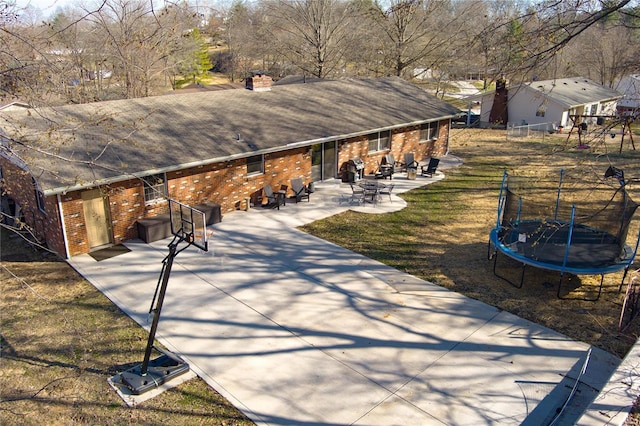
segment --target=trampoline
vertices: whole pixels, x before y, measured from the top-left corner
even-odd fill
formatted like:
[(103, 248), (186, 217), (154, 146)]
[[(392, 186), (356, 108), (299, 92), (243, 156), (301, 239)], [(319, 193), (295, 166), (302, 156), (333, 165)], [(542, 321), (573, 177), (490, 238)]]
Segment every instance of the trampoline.
[[(568, 184), (565, 172), (561, 171), (559, 180), (551, 185), (538, 178), (516, 178), (504, 173), (499, 198), (496, 226), (490, 232), (488, 257), (494, 260), (493, 271), (496, 276), (519, 288), (523, 286), (527, 266), (561, 273), (556, 296), (561, 297), (562, 280), (565, 273), (577, 275), (601, 275), (600, 283), (595, 298), (584, 298), (584, 300), (597, 300), (601, 295), (604, 275), (624, 270), (622, 283), (635, 258), (640, 240), (640, 232), (632, 246), (626, 244), (629, 225), (638, 206), (625, 191), (624, 182), (616, 183), (615, 187), (603, 179), (592, 186), (586, 185), (582, 177)], [(520, 282), (516, 283), (497, 272), (498, 252), (522, 264)]]

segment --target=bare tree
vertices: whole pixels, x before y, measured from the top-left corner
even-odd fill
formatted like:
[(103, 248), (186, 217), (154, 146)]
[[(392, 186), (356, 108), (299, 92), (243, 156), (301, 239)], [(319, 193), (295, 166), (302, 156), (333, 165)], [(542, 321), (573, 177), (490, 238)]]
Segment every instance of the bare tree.
[(627, 74), (640, 69), (640, 59), (637, 54), (640, 38), (638, 31), (624, 25), (624, 21), (612, 19), (600, 22), (586, 30), (583, 34), (566, 48), (571, 65), (571, 70), (578, 74), (592, 79), (606, 86), (613, 88), (620, 79)]
[[(102, 9), (91, 15), (90, 19), (108, 43), (106, 53), (109, 63), (113, 64), (114, 72), (121, 77), (123, 90), (122, 96), (128, 98), (152, 95), (154, 83), (162, 80), (157, 78), (166, 72), (167, 58), (186, 46), (181, 42), (184, 35), (197, 25), (196, 16), (189, 9), (178, 6), (170, 6), (158, 12), (146, 0), (108, 0)], [(194, 55), (199, 48), (193, 44)]]
[(455, 4), (449, 1), (435, 0), (393, 0), (389, 2), (375, 2), (369, 9), (369, 16), (371, 21), (379, 30), (379, 36), (373, 40), (377, 43), (376, 50), (383, 59), (387, 74), (409, 78), (413, 76), (413, 68), (419, 65), (423, 68), (431, 68), (435, 63), (440, 63), (450, 50), (454, 50), (458, 38), (458, 33), (463, 27), (464, 22), (470, 10), (469, 3)]
[(519, 60), (504, 63), (503, 72), (508, 75), (514, 75), (522, 78), (533, 75), (550, 64), (558, 61), (558, 55), (571, 43), (583, 36), (589, 29), (619, 13), (635, 13), (628, 7), (632, 0), (576, 0), (572, 2), (557, 0), (547, 0), (530, 6), (515, 19), (493, 26), (493, 29), (505, 34), (506, 40), (514, 35), (513, 30), (514, 21), (518, 23), (517, 43), (507, 44), (510, 48), (510, 55), (517, 56)]
[(338, 74), (345, 65), (344, 58), (345, 50), (349, 47), (353, 32), (350, 25), (352, 17), (357, 11), (348, 3), (337, 0), (278, 0), (267, 4), (267, 13), (271, 24), (268, 28), (271, 42), (280, 54), (298, 67), (304, 74), (322, 78)]

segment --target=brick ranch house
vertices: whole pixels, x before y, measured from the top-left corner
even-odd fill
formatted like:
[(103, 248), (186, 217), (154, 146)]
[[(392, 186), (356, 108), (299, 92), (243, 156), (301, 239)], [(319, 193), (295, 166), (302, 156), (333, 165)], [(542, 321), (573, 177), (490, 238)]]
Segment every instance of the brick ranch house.
[(101, 102), (50, 108), (1, 111), (0, 169), (4, 208), (30, 226), (40, 241), (62, 257), (67, 258), (138, 237), (137, 221), (168, 212), (168, 197), (192, 206), (208, 202), (218, 204), (222, 213), (240, 209), (248, 197), (260, 204), (262, 187), (269, 184), (278, 189), (293, 178), (302, 178), (304, 183), (339, 178), (342, 166), (356, 156), (364, 161), (366, 174), (376, 170), (383, 156), (390, 153), (401, 160), (404, 153), (413, 153), (418, 161), (447, 153), (451, 117), (459, 110), (398, 78), (312, 82), (271, 86), (271, 77), (256, 73), (247, 82), (247, 89), (214, 91)]

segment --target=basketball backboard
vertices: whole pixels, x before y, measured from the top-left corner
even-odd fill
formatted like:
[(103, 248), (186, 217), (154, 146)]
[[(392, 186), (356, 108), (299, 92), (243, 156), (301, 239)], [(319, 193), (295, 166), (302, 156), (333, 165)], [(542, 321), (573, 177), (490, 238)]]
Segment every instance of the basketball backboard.
[(208, 251), (206, 220), (204, 213), (187, 205), (181, 203), (171, 199), (169, 200), (171, 223), (171, 231), (173, 235), (192, 244), (200, 249), (204, 251)]

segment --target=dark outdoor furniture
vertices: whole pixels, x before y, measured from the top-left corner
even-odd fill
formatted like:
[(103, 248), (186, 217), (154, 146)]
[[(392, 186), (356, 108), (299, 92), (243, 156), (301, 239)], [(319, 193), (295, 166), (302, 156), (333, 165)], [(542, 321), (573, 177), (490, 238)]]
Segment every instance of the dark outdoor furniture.
[(382, 178), (386, 179), (387, 177), (391, 180), (395, 170), (395, 162), (394, 158), (392, 154), (387, 154), (383, 157), (376, 174), (376, 178)]
[(378, 200), (380, 196), (380, 191), (388, 186), (375, 180), (370, 180), (366, 179), (357, 185), (362, 188), (364, 192), (363, 196), (363, 200), (366, 202), (370, 199), (374, 206), (376, 205)]
[(279, 210), (281, 205), (284, 205), (285, 201), (285, 193), (282, 191), (278, 191), (278, 193), (274, 193), (272, 188), (270, 184), (267, 184), (263, 189), (263, 193), (267, 200), (265, 207), (273, 208), (277, 208)]
[(146, 243), (149, 243), (167, 238), (171, 236), (171, 226), (170, 215), (168, 214), (162, 214), (152, 217), (137, 220), (136, 224), (139, 238)]
[(389, 185), (385, 185), (385, 186), (380, 188), (379, 192), (379, 196), (382, 198), (383, 196), (388, 195), (390, 202), (392, 202), (391, 195), (392, 191), (394, 187), (394, 184), (390, 184)]
[(350, 201), (351, 202), (357, 201), (359, 205), (360, 204), (364, 202), (364, 200), (365, 192), (363, 187), (354, 184), (350, 184), (352, 191), (352, 195)]
[(429, 162), (426, 166), (422, 166), (421, 169), (421, 176), (432, 177), (434, 173), (435, 174), (440, 161), (439, 159), (435, 158), (430, 158)]
[[(171, 222), (169, 213), (167, 213), (143, 219), (139, 219), (136, 223), (138, 232), (138, 237), (146, 243), (148, 243), (168, 238), (172, 235), (171, 230)], [(205, 214), (206, 226), (221, 222), (222, 217), (220, 204), (207, 202), (199, 205), (193, 206), (193, 208), (202, 212)]]
[(404, 171), (408, 171), (409, 168), (412, 168), (417, 169), (419, 165), (417, 161), (415, 161), (414, 153), (405, 153), (404, 156), (404, 161), (401, 165), (401, 170)]
[(302, 179), (298, 178), (294, 178), (296, 179), (291, 179), (291, 186), (296, 203), (300, 201), (305, 198), (310, 202), (310, 192), (308, 188), (304, 185)]

